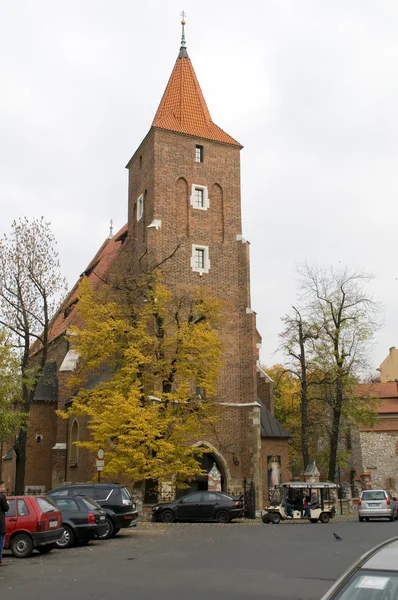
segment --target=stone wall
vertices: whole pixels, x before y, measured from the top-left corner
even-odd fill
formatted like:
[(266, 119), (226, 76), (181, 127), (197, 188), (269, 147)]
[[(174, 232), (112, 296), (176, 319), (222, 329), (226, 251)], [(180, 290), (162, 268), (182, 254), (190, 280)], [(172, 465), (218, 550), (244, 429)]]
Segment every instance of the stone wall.
[(354, 467), (359, 475), (362, 472), (370, 472), (371, 476), (371, 486), (374, 490), (378, 488), (388, 490), (394, 495), (398, 495), (398, 431), (360, 431), (358, 434), (359, 445), (353, 453)]

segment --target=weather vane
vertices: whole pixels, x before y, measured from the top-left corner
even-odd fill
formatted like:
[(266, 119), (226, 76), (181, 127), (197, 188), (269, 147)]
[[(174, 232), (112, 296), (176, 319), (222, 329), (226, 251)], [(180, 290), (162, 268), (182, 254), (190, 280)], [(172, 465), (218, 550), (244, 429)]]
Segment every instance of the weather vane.
[(186, 14), (184, 10), (181, 13), (182, 20), (181, 21), (182, 28), (181, 47), (186, 47), (185, 32), (185, 26), (186, 22), (185, 17), (186, 19)]
[(109, 238), (112, 238), (113, 236), (113, 221), (111, 218), (110, 223), (110, 227)]

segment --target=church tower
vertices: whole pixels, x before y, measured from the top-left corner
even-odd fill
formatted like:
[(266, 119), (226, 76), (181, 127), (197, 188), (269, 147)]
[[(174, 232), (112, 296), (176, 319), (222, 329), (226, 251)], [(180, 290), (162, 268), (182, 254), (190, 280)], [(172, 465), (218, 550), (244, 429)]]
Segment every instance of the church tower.
[(249, 245), (242, 235), (240, 177), (240, 156), (242, 145), (213, 122), (186, 48), (184, 31), (185, 21), (182, 21), (182, 38), (179, 54), (149, 131), (129, 162), (128, 239), (133, 248), (133, 255), (140, 256), (147, 251), (157, 263), (173, 254), (172, 260), (166, 261), (162, 269), (164, 283), (171, 289), (180, 285), (204, 289), (223, 302), (224, 318), (219, 331), (224, 350), (224, 365), (218, 388), (218, 400), (223, 406), (223, 417), (214, 440), (205, 440), (214, 451), (214, 457), (222, 473), (224, 490), (241, 489), (243, 477), (254, 480), (259, 494), (262, 486), (261, 460), (260, 412), (257, 400), (256, 368), (259, 338), (250, 301)]

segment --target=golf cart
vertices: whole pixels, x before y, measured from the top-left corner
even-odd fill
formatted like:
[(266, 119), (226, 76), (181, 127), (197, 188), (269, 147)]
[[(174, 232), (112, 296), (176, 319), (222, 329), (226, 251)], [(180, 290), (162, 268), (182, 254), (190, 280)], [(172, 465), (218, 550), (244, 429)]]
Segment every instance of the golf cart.
[[(337, 490), (340, 486), (331, 482), (319, 482), (315, 483), (303, 482), (290, 482), (276, 485), (271, 499), (262, 516), (262, 522), (267, 523), (278, 524), (282, 520), (290, 519), (294, 520), (303, 519), (308, 519), (312, 523), (317, 523), (318, 519), (322, 523), (328, 523), (330, 519), (334, 517), (335, 513), (335, 508), (330, 494), (330, 490)], [(310, 497), (310, 505), (305, 515), (304, 502), (306, 497)]]

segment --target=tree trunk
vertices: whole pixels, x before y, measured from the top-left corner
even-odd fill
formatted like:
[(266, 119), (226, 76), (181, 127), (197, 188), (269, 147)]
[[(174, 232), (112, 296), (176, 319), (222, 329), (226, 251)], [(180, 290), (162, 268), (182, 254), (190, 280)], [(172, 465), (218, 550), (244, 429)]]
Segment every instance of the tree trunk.
[(329, 470), (328, 477), (330, 481), (335, 481), (336, 477), (337, 459), (338, 448), (340, 429), (340, 425), (343, 402), (343, 389), (342, 382), (339, 378), (336, 383), (336, 401), (333, 410), (333, 418), (331, 438), (331, 447), (329, 463)]
[(24, 429), (20, 429), (15, 447), (16, 457), (16, 464), (15, 487), (15, 495), (24, 495), (25, 491), (25, 480), (26, 458), (27, 432), (26, 428), (22, 428)]

